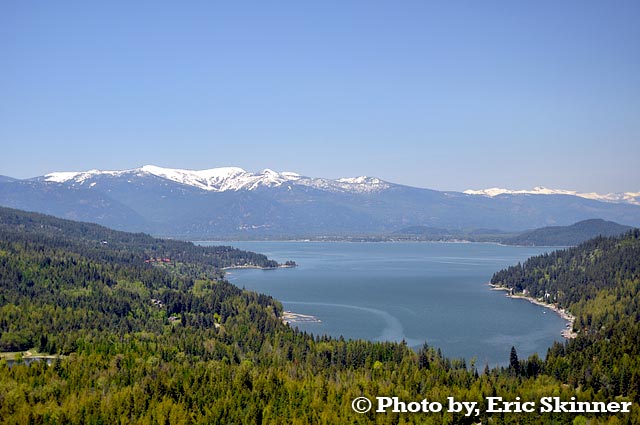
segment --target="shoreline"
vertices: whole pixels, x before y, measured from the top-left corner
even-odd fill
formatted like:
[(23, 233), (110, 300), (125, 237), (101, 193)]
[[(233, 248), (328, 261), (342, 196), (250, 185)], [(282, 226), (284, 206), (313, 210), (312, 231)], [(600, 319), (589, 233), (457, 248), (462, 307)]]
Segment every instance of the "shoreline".
[(285, 268), (294, 268), (298, 265), (291, 265), (281, 264), (276, 267), (265, 267), (253, 265), (244, 265), (230, 266), (221, 268), (221, 270), (225, 271), (229, 270), (250, 269), (269, 270), (273, 270)]
[(280, 318), (284, 324), (310, 323), (321, 323), (321, 320), (315, 316), (296, 313), (289, 311), (283, 311), (283, 312)]
[(366, 240), (336, 239), (291, 239), (247, 240), (237, 240), (218, 241), (188, 241), (201, 246), (218, 246), (231, 243), (271, 243), (275, 242), (280, 243), (434, 243), (457, 244), (487, 244), (503, 246), (528, 247), (532, 247), (536, 248), (540, 246), (518, 245), (509, 245), (494, 241), (477, 241), (461, 239), (433, 240), (397, 239)]
[(388, 244), (403, 243), (432, 243), (455, 244), (483, 244), (494, 245), (504, 247), (531, 248), (540, 248), (552, 250), (561, 250), (573, 247), (576, 245), (514, 245), (508, 244), (498, 241), (481, 241), (461, 239), (457, 239), (431, 240), (427, 239), (423, 240), (417, 239), (391, 239), (369, 240), (335, 239), (264, 239), (245, 239), (239, 240), (233, 239), (221, 241), (209, 241), (205, 240), (199, 241), (195, 241), (185, 240), (201, 246), (212, 246), (238, 243), (271, 243), (275, 242), (280, 243), (373, 243)]
[[(577, 333), (572, 330), (575, 322), (575, 316), (574, 316), (566, 310), (555, 305), (547, 303), (526, 295), (520, 294), (515, 294), (507, 293), (506, 297), (514, 299), (520, 299), (528, 301), (533, 304), (552, 310), (564, 320), (567, 322), (566, 327), (561, 332), (562, 337), (566, 339), (573, 339), (577, 337)], [(491, 290), (511, 292), (511, 288), (500, 286), (490, 283), (487, 284), (491, 287)]]

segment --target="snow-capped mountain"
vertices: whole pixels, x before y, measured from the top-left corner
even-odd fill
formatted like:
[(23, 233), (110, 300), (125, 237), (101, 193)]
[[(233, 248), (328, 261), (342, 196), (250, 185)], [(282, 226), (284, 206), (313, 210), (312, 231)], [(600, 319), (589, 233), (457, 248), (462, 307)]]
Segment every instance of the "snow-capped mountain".
[(142, 177), (151, 175), (184, 185), (208, 191), (217, 192), (248, 190), (255, 190), (262, 187), (279, 187), (286, 184), (296, 184), (330, 191), (360, 193), (374, 192), (389, 188), (390, 184), (379, 179), (364, 176), (353, 178), (330, 179), (305, 177), (293, 172), (278, 172), (266, 169), (258, 173), (251, 173), (237, 167), (227, 167), (199, 170), (170, 169), (151, 165), (146, 165), (135, 169), (119, 171), (107, 171), (93, 170), (82, 172), (56, 172), (45, 175), (42, 179), (47, 182), (63, 183), (75, 185), (96, 185), (95, 178), (104, 177)]
[(595, 192), (581, 192), (559, 189), (551, 189), (543, 187), (536, 187), (531, 190), (512, 190), (500, 188), (493, 188), (478, 190), (464, 190), (465, 194), (493, 197), (506, 194), (511, 195), (531, 194), (532, 195), (568, 195), (605, 202), (620, 203), (627, 203), (636, 205), (640, 205), (640, 192), (631, 192), (617, 193), (599, 194)]
[(26, 180), (0, 178), (0, 205), (102, 224), (121, 230), (144, 231), (157, 235), (193, 239), (302, 237), (324, 235), (359, 235), (391, 232), (413, 226), (459, 230), (497, 229), (512, 232), (548, 226), (564, 226), (588, 219), (597, 218), (633, 226), (640, 226), (640, 207), (636, 194), (612, 195), (585, 194), (539, 188), (529, 191), (511, 191), (500, 189), (460, 192), (444, 192), (395, 184), (372, 177), (363, 177), (332, 179), (308, 177), (292, 172), (278, 172), (267, 169), (254, 173), (235, 167), (217, 168), (197, 171), (165, 168), (149, 165), (129, 170), (107, 171), (57, 172)]
[[(248, 190), (277, 187), (290, 184), (295, 184), (323, 190), (338, 192), (366, 193), (379, 191), (390, 188), (392, 184), (373, 177), (362, 176), (353, 178), (330, 179), (306, 177), (294, 172), (278, 172), (268, 169), (253, 174), (238, 167), (224, 167), (202, 170), (190, 170), (165, 168), (152, 165), (146, 165), (135, 169), (115, 171), (92, 170), (81, 172), (54, 172), (45, 175), (42, 179), (47, 182), (64, 183), (74, 185), (87, 185), (93, 187), (96, 183), (94, 178), (105, 177), (135, 177), (154, 176), (187, 186), (207, 191), (218, 192)], [(606, 202), (640, 205), (640, 192), (633, 192), (601, 194), (594, 192), (581, 192), (570, 190), (536, 187), (530, 190), (513, 190), (501, 188), (493, 188), (477, 190), (465, 190), (463, 194), (493, 197), (504, 195), (566, 195)]]

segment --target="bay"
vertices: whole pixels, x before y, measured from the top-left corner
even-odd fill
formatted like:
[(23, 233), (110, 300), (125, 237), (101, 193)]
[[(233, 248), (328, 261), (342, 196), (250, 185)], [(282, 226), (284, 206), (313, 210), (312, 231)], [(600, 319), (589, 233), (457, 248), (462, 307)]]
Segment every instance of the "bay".
[(227, 278), (237, 286), (273, 296), (282, 302), (285, 310), (317, 317), (321, 323), (298, 323), (294, 325), (309, 333), (375, 341), (406, 341), (409, 346), (419, 349), (425, 341), (431, 346), (438, 347), (448, 357), (464, 357), (468, 364), (472, 358), (478, 367), (508, 364), (511, 345), (515, 346), (521, 359), (536, 352), (543, 358), (553, 342), (563, 340), (560, 334), (566, 323), (552, 311), (523, 300), (507, 298), (502, 291), (491, 290), (487, 284), (494, 272), (550, 250), (538, 247), (518, 247), (479, 243), (432, 243), (276, 242), (243, 242), (200, 243), (202, 244), (223, 244), (262, 253), (280, 262), (292, 259), (298, 263), (297, 268), (272, 270), (240, 269), (228, 271)]

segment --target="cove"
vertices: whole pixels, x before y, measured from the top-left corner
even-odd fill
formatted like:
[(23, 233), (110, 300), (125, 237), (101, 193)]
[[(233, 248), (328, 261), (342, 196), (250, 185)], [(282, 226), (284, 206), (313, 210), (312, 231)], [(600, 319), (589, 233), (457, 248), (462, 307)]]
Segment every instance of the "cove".
[(419, 242), (415, 243), (294, 242), (243, 242), (199, 243), (201, 244), (223, 244), (262, 253), (280, 262), (295, 260), (299, 266), (295, 268), (271, 270), (244, 269), (228, 271), (227, 278), (239, 287), (271, 295), (282, 302), (285, 310), (317, 317), (321, 322), (298, 323), (292, 325), (312, 334), (378, 341), (406, 341), (409, 346), (417, 349), (425, 342), (440, 349), (447, 357), (464, 357), (468, 364), (473, 358), (478, 368), (508, 364), (511, 345), (515, 346), (520, 357), (525, 358), (536, 351), (542, 358), (554, 341), (562, 341), (561, 332), (566, 323), (551, 311), (523, 300), (507, 299), (504, 292), (491, 290), (487, 284), (494, 272), (550, 250), (550, 248), (501, 246), (496, 244)]

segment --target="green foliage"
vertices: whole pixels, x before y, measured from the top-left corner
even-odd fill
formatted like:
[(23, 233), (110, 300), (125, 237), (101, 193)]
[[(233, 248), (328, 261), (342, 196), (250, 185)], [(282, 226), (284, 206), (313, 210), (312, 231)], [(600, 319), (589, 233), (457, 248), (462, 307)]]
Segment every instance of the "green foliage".
[[(3, 350), (24, 350), (36, 347), (40, 352), (62, 355), (49, 366), (43, 361), (10, 365), (0, 360), (0, 423), (165, 423), (250, 424), (261, 423), (324, 424), (347, 423), (548, 423), (571, 424), (578, 416), (558, 413), (486, 414), (471, 418), (445, 412), (428, 414), (393, 413), (360, 415), (351, 410), (351, 400), (356, 397), (396, 396), (408, 401), (427, 399), (446, 403), (446, 397), (479, 402), (484, 413), (485, 397), (498, 395), (508, 400), (537, 400), (542, 396), (575, 397), (580, 401), (608, 400), (625, 395), (637, 403), (632, 414), (607, 415), (585, 414), (593, 424), (618, 418), (629, 423), (638, 423), (638, 334), (629, 333), (629, 324), (638, 319), (638, 304), (618, 305), (629, 301), (638, 288), (638, 269), (624, 271), (609, 253), (611, 246), (622, 246), (620, 256), (638, 247), (632, 237), (596, 243), (600, 253), (575, 251), (561, 263), (580, 265), (576, 258), (594, 259), (618, 270), (607, 274), (619, 280), (608, 285), (597, 285), (592, 297), (570, 305), (593, 313), (590, 326), (581, 330), (581, 336), (567, 345), (558, 344), (551, 349), (545, 362), (535, 355), (526, 360), (511, 359), (518, 373), (506, 368), (488, 369), (481, 375), (463, 360), (444, 358), (438, 350), (426, 344), (415, 353), (404, 343), (355, 341), (308, 335), (280, 322), (281, 305), (270, 297), (244, 291), (225, 281), (211, 262), (215, 251), (200, 251), (191, 245), (183, 245), (195, 254), (163, 253), (180, 259), (180, 267), (145, 263), (151, 252), (159, 253), (158, 241), (141, 236), (119, 233), (108, 244), (94, 243), (105, 235), (86, 236), (99, 228), (13, 211), (12, 220), (0, 224), (0, 342)], [(521, 277), (534, 272), (542, 260), (532, 260), (531, 266), (519, 267)], [(579, 290), (554, 282), (570, 301)], [(579, 352), (595, 358), (589, 371)], [(603, 342), (616, 337), (616, 348)], [(618, 316), (619, 330), (609, 322)], [(554, 276), (564, 273), (560, 266)]]
[[(158, 239), (142, 233), (131, 233), (112, 230), (96, 224), (75, 222), (56, 218), (40, 214), (0, 207), (0, 230), (12, 233), (19, 232), (24, 236), (29, 235), (31, 239), (45, 241), (49, 246), (82, 248), (82, 253), (90, 259), (109, 260), (109, 254), (116, 261), (132, 263), (148, 260), (169, 259), (169, 264), (187, 264), (191, 266), (210, 267), (221, 269), (226, 267), (251, 266), (269, 268), (278, 267), (278, 263), (268, 259), (265, 255), (241, 250), (228, 246), (218, 246), (204, 247), (188, 242), (166, 239)], [(151, 261), (151, 264), (166, 264), (162, 261)]]
[(516, 348), (512, 345), (510, 352), (510, 360), (509, 367), (512, 373), (516, 376), (520, 374), (520, 364), (517, 353)]
[(524, 263), (496, 273), (491, 280), (493, 284), (508, 287), (519, 293), (524, 291), (531, 296), (567, 309), (576, 317), (574, 328), (578, 335), (564, 345), (556, 344), (549, 350), (544, 369), (546, 373), (572, 385), (601, 395), (606, 398), (621, 395), (639, 401), (640, 363), (640, 229), (634, 229), (622, 237), (612, 238), (599, 237), (584, 243), (577, 247), (531, 258)]

